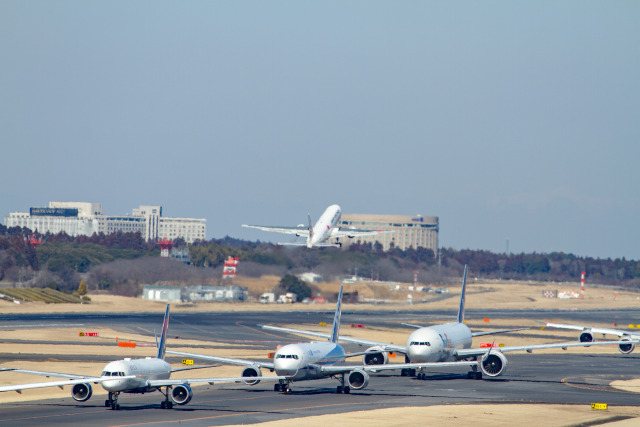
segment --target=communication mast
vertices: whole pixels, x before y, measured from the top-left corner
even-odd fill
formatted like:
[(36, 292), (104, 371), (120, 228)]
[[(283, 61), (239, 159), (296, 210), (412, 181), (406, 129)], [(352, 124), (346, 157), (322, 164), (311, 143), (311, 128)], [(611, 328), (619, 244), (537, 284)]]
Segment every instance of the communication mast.
[(231, 279), (235, 277), (236, 277), (237, 266), (240, 258), (238, 257), (232, 257), (230, 255), (224, 263), (223, 274), (223, 279), (227, 279), (227, 278)]
[(165, 237), (160, 241), (157, 243), (161, 246), (161, 251), (160, 256), (166, 258), (170, 257), (169, 256), (170, 250), (173, 244), (174, 243)]

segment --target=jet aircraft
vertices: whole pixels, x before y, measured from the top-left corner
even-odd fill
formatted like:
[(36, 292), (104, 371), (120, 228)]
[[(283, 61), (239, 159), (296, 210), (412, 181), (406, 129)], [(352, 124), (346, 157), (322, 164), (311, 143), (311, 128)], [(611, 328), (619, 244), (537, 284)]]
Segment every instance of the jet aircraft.
[(581, 343), (590, 343), (595, 342), (595, 334), (598, 333), (605, 335), (617, 335), (622, 342), (618, 346), (619, 351), (623, 354), (630, 354), (635, 348), (635, 344), (640, 338), (640, 334), (618, 329), (602, 328), (598, 327), (566, 324), (561, 324), (550, 322), (542, 322), (547, 327), (552, 328), (576, 330), (581, 331), (578, 338)]
[[(624, 344), (629, 346), (628, 342), (615, 341), (592, 343), (562, 343), (482, 348), (471, 348), (472, 338), (478, 336), (514, 331), (527, 328), (510, 329), (497, 331), (473, 333), (464, 323), (466, 280), (466, 273), (467, 267), (465, 266), (460, 302), (456, 322), (426, 327), (408, 325), (419, 328), (409, 335), (405, 346), (344, 336), (340, 337), (340, 341), (372, 346), (365, 351), (363, 359), (364, 364), (370, 367), (372, 371), (378, 370), (383, 366), (394, 366), (395, 364), (388, 365), (388, 352), (395, 352), (405, 354), (405, 365), (396, 365), (402, 368), (401, 375), (416, 376), (416, 368), (410, 365), (426, 364), (417, 368), (417, 378), (422, 379), (427, 379), (424, 371), (427, 367), (445, 367), (450, 363), (458, 363), (462, 361), (476, 361), (476, 364), (470, 365), (472, 369), (468, 374), (468, 379), (482, 379), (483, 374), (493, 378), (504, 373), (509, 362), (503, 353), (517, 351), (524, 351), (531, 352), (537, 349), (560, 348), (565, 349), (578, 346)], [(293, 333), (317, 337), (327, 337), (327, 334), (272, 326), (263, 326), (264, 329)]]
[(305, 246), (308, 248), (317, 247), (340, 247), (341, 243), (330, 243), (330, 239), (335, 239), (347, 237), (352, 238), (359, 236), (375, 235), (393, 231), (371, 230), (360, 230), (353, 228), (341, 228), (336, 226), (341, 216), (341, 209), (339, 205), (335, 204), (328, 207), (323, 213), (315, 224), (312, 224), (310, 215), (308, 215), (308, 226), (300, 225), (293, 227), (249, 225), (243, 224), (242, 227), (257, 229), (270, 232), (275, 232), (305, 237), (306, 243), (277, 243), (280, 245)]
[(263, 362), (172, 351), (166, 351), (171, 354), (235, 365), (246, 366), (242, 372), (242, 377), (255, 377), (254, 381), (243, 380), (248, 385), (260, 383), (261, 367), (275, 372), (280, 377), (287, 377), (274, 384), (274, 390), (286, 393), (291, 393), (291, 382), (298, 381), (332, 378), (336, 379), (341, 383), (337, 388), (337, 393), (349, 394), (351, 390), (361, 390), (367, 387), (369, 380), (369, 372), (376, 372), (386, 370), (394, 370), (462, 366), (477, 366), (477, 361), (456, 361), (432, 363), (395, 364), (383, 366), (379, 365), (371, 366), (365, 364), (345, 365), (344, 361), (348, 357), (364, 355), (368, 352), (346, 353), (342, 346), (338, 343), (343, 285), (341, 285), (332, 328), (331, 334), (322, 336), (328, 338), (328, 342), (314, 342), (291, 344), (280, 347), (275, 353), (273, 362)]
[[(246, 379), (237, 377), (227, 378), (208, 378), (170, 379), (171, 373), (178, 371), (204, 368), (202, 367), (172, 368), (170, 364), (164, 360), (166, 349), (166, 336), (169, 320), (169, 305), (167, 305), (164, 320), (160, 341), (156, 343), (158, 348), (158, 352), (155, 358), (134, 359), (128, 358), (108, 363), (99, 377), (9, 368), (0, 368), (0, 371), (10, 371), (52, 377), (68, 378), (69, 380), (0, 386), (0, 391), (16, 391), (20, 394), (22, 390), (35, 388), (72, 386), (71, 395), (77, 401), (83, 402), (88, 400), (92, 395), (91, 383), (100, 384), (109, 394), (104, 406), (116, 410), (121, 409), (117, 399), (121, 393), (146, 393), (158, 390), (166, 397), (161, 403), (161, 409), (171, 409), (174, 403), (180, 405), (186, 405), (192, 398), (193, 392), (189, 384), (200, 383), (213, 384), (219, 382), (240, 382)], [(287, 377), (267, 377), (269, 381), (285, 380)]]

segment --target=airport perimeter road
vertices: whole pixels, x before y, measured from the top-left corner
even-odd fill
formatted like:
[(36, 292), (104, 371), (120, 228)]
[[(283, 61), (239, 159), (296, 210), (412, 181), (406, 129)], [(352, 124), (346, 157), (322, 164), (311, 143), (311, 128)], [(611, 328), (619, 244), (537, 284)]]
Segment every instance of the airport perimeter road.
[(430, 372), (428, 381), (387, 375), (372, 376), (368, 389), (347, 395), (335, 394), (336, 381), (328, 380), (294, 383), (293, 393), (289, 395), (273, 392), (270, 385), (262, 384), (252, 387), (234, 384), (223, 385), (219, 388), (208, 387), (194, 388), (194, 398), (189, 404), (169, 410), (159, 409), (162, 396), (158, 393), (139, 395), (122, 395), (120, 399), (121, 411), (113, 411), (103, 406), (104, 397), (97, 396), (85, 403), (77, 403), (70, 398), (20, 404), (5, 404), (0, 406), (0, 425), (37, 426), (41, 425), (90, 426), (209, 426), (235, 424), (248, 424), (273, 420), (394, 407), (457, 404), (493, 405), (507, 403), (538, 403), (544, 411), (544, 404), (565, 404), (588, 405), (595, 402), (613, 405), (638, 405), (638, 395), (614, 389), (608, 386), (611, 380), (630, 378), (627, 373), (636, 371), (640, 357), (623, 357), (619, 355), (526, 355), (511, 355), (508, 373), (496, 379), (466, 380), (466, 369), (455, 372)]

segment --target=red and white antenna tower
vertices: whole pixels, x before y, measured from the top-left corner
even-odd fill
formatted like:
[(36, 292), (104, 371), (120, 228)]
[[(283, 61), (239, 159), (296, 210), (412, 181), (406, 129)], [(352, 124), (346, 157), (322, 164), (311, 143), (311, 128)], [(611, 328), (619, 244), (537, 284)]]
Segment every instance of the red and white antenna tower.
[(581, 295), (584, 296), (585, 286), (585, 281), (586, 273), (584, 270), (581, 274), (581, 285), (580, 292), (581, 290)]
[(223, 274), (223, 279), (236, 277), (237, 271), (237, 266), (240, 258), (238, 257), (230, 257), (230, 255), (224, 263)]
[(161, 246), (161, 251), (160, 256), (163, 257), (168, 258), (169, 256), (169, 252), (173, 244), (174, 243), (165, 237), (160, 241), (157, 243)]

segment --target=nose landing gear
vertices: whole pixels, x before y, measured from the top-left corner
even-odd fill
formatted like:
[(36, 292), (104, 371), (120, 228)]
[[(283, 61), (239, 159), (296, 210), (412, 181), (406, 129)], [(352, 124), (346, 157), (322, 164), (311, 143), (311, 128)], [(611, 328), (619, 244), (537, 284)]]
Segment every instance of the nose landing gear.
[(112, 410), (120, 410), (120, 405), (117, 403), (118, 399), (119, 393), (115, 392), (109, 392), (108, 398), (105, 402), (105, 407), (111, 407)]

